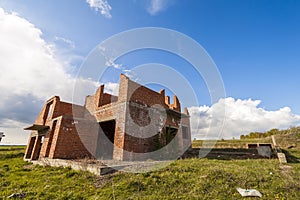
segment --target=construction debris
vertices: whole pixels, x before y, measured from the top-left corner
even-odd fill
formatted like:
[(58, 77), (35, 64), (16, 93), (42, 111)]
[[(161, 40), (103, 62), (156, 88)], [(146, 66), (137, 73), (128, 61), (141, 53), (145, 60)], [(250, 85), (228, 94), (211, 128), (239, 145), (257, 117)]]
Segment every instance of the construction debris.
[(287, 161), (286, 157), (284, 153), (277, 153), (277, 154), (280, 164), (286, 164), (287, 162)]
[(260, 197), (261, 199), (262, 195), (258, 190), (254, 189), (247, 189), (237, 188), (237, 190), (241, 195), (243, 197)]
[(8, 198), (17, 198), (21, 199), (25, 198), (26, 194), (27, 193), (23, 192), (21, 193), (14, 193), (7, 197)]

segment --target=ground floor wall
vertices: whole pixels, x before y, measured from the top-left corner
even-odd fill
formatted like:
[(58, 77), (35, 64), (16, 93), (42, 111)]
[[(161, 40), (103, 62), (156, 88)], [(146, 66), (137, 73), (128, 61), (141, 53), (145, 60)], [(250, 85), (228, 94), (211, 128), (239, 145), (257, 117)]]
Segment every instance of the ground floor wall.
[(110, 105), (99, 110), (95, 110), (93, 114), (86, 115), (84, 118), (76, 118), (65, 116), (61, 116), (51, 120), (49, 128), (46, 132), (33, 134), (30, 138), (28, 144), (25, 157), (27, 159), (36, 160), (40, 158), (53, 158), (68, 159), (87, 158), (105, 159), (124, 160), (173, 159), (177, 156), (180, 157), (191, 143), (191, 139), (189, 122), (189, 118), (178, 113), (171, 114), (166, 109), (149, 107), (133, 102), (124, 102), (122, 103)]

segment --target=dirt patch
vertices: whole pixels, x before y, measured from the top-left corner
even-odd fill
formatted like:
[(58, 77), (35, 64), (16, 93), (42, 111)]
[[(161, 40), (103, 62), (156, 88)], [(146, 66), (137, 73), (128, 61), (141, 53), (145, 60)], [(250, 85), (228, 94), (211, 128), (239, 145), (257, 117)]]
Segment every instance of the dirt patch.
[(291, 174), (292, 170), (293, 167), (288, 165), (281, 165), (279, 166), (280, 172), (287, 180), (292, 181), (293, 179), (293, 178)]
[(99, 166), (105, 166), (105, 165), (101, 160), (89, 159), (74, 159), (73, 161), (87, 164), (91, 164)]
[(104, 186), (108, 183), (111, 182), (111, 178), (110, 180), (109, 176), (97, 176), (95, 179), (94, 184), (95, 188), (98, 188)]
[(23, 169), (30, 170), (34, 168), (35, 166), (32, 164), (28, 164), (30, 165), (25, 165), (24, 164)]
[(289, 165), (280, 165), (279, 168), (281, 171), (282, 172), (290, 172), (291, 171), (293, 167)]

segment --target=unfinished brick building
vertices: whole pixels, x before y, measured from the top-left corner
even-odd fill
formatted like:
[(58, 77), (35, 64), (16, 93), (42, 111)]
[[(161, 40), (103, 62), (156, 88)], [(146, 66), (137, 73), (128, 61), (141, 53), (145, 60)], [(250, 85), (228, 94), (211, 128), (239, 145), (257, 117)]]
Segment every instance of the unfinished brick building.
[(62, 102), (58, 96), (49, 99), (46, 103), (32, 126), (25, 128), (25, 130), (31, 130), (31, 133), (25, 154), (25, 159), (30, 160), (35, 160), (47, 158), (73, 159), (84, 158), (108, 159), (119, 160), (173, 159), (183, 154), (191, 145), (190, 123), (187, 108), (182, 114), (179, 99), (175, 95), (173, 104), (170, 103), (170, 97), (165, 95), (165, 91), (163, 90), (156, 92), (131, 80), (123, 74), (120, 74), (119, 91), (118, 97), (104, 92), (104, 85), (100, 85), (95, 94), (86, 97), (84, 106), (75, 105), (70, 103)]

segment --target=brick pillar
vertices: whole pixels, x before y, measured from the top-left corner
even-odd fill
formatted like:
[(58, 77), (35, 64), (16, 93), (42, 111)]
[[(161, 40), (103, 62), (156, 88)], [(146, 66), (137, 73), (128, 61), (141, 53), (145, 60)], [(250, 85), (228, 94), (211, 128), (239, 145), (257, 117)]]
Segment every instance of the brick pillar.
[(174, 110), (179, 111), (177, 112), (181, 112), (181, 108), (180, 103), (176, 95), (174, 95), (173, 99), (174, 97)]
[(182, 125), (181, 125), (178, 130), (177, 136), (175, 137), (178, 137), (178, 148), (181, 153), (183, 150), (183, 130)]
[(116, 121), (116, 127), (115, 131), (114, 146), (115, 146), (113, 152), (113, 160), (124, 160), (124, 149), (123, 151), (124, 145), (124, 138), (125, 134), (123, 124), (118, 121)]
[(169, 107), (170, 103), (170, 97), (169, 96), (165, 96), (165, 105), (166, 103)]
[(27, 147), (25, 152), (25, 156), (24, 159), (30, 159), (32, 157), (32, 153), (34, 146), (36, 138), (35, 136), (31, 136), (29, 139)]
[(37, 160), (39, 157), (39, 155), (41, 147), (41, 142), (42, 136), (36, 136), (35, 139), (36, 137), (33, 149), (31, 156), (31, 160)]
[(120, 78), (119, 85), (118, 102), (122, 102), (127, 101), (129, 97), (128, 96), (128, 87), (129, 87), (128, 85), (130, 80), (129, 79), (129, 78), (122, 74), (121, 73)]
[(102, 106), (103, 97), (104, 89), (104, 85), (101, 85), (97, 90), (95, 96), (94, 103), (96, 108)]

